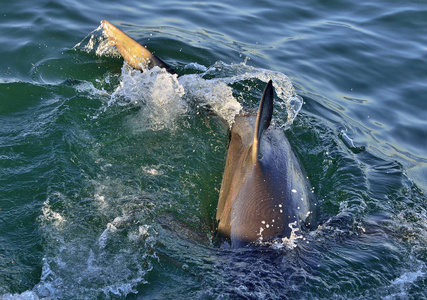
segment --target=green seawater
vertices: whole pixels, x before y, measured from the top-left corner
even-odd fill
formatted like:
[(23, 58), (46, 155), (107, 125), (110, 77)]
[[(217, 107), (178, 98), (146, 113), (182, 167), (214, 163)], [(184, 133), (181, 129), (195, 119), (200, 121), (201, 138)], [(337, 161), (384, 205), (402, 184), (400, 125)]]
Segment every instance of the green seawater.
[[(6, 1), (0, 7), (0, 299), (427, 299), (427, 120), (427, 3), (423, 1), (378, 1), (370, 3), (343, 1), (187, 1)], [(298, 239), (281, 244), (233, 249), (217, 248), (213, 241), (216, 207), (225, 163), (230, 118), (241, 107), (256, 108), (267, 79), (273, 79), (276, 90), (274, 125), (282, 128), (308, 175), (319, 205), (319, 226), (316, 230), (299, 232)], [(143, 44), (178, 72), (179, 78), (157, 70), (141, 73), (130, 70), (114, 52), (102, 51), (102, 36), (98, 27), (105, 18)]]

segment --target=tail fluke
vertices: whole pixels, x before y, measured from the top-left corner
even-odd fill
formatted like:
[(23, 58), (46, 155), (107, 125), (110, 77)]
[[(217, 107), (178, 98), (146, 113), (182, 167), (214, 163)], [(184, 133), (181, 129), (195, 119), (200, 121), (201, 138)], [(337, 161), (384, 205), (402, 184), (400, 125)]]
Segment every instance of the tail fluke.
[(103, 30), (109, 41), (110, 45), (115, 46), (119, 52), (130, 66), (136, 69), (142, 70), (145, 69), (149, 69), (155, 66), (166, 69), (170, 74), (175, 74), (174, 70), (165, 64), (165, 63), (143, 46), (127, 35), (122, 31), (104, 19), (101, 23)]

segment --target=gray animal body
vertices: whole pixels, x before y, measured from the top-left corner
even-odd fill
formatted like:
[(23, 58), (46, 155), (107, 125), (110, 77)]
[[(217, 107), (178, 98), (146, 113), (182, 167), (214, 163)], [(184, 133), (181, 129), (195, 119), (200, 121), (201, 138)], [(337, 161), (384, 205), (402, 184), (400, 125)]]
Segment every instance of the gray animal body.
[(216, 216), (218, 223), (218, 234), (228, 240), (232, 247), (239, 247), (254, 241), (266, 241), (276, 238), (290, 237), (293, 228), (300, 228), (302, 223), (309, 222), (311, 198), (309, 183), (283, 131), (270, 125), (273, 110), (274, 90), (271, 80), (265, 88), (257, 115), (251, 114), (243, 114), (237, 115), (231, 133), (231, 139), (228, 150), (225, 170), (223, 176)]

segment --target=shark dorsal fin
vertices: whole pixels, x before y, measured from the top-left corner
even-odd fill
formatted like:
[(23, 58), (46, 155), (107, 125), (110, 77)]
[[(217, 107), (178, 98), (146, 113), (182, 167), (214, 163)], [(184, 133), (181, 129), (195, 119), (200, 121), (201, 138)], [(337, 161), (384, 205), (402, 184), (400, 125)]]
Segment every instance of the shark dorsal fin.
[(274, 92), (272, 81), (270, 80), (267, 84), (265, 88), (261, 99), (260, 104), (257, 115), (253, 142), (252, 147), (252, 157), (254, 161), (256, 161), (261, 158), (260, 151), (260, 141), (263, 134), (270, 124), (272, 117), (273, 110)]

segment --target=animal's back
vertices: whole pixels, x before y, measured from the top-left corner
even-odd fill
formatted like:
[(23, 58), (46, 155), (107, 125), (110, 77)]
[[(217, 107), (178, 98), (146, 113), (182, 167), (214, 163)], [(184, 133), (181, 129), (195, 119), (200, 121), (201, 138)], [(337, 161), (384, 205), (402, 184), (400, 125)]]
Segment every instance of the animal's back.
[(230, 239), (233, 247), (238, 247), (244, 244), (258, 240), (263, 241), (278, 237), (290, 237), (293, 228), (300, 228), (302, 222), (306, 222), (310, 214), (310, 200), (309, 185), (304, 172), (287, 139), (282, 129), (269, 126), (272, 113), (273, 89), (270, 81), (263, 95), (257, 117), (252, 114), (240, 115), (236, 117), (231, 134), (231, 139), (228, 151), (225, 171), (223, 177), (217, 210), (218, 230), (219, 235)]
[(301, 222), (305, 222), (310, 213), (310, 198), (309, 187), (303, 172), (295, 155), (292, 150), (290, 145), (283, 132), (279, 129), (271, 128), (266, 133), (261, 142), (263, 157), (254, 163), (248, 162), (250, 147), (244, 148), (242, 143), (235, 141), (239, 145), (234, 147), (230, 142), (230, 148), (234, 151), (242, 149), (241, 155), (231, 152), (228, 156), (228, 161), (223, 179), (223, 185), (221, 189), (217, 215), (217, 219), (220, 220), (218, 230), (222, 235), (230, 237), (233, 247), (237, 247), (256, 240), (264, 241), (277, 237), (289, 237), (293, 228), (301, 227)]
[(225, 170), (223, 176), (217, 210), (216, 219), (220, 221), (218, 225), (218, 232), (224, 236), (229, 237), (231, 233), (231, 214), (233, 199), (236, 198), (242, 183), (240, 179), (244, 178), (246, 170), (242, 167), (250, 154), (250, 148), (253, 138), (253, 132), (256, 118), (256, 114), (252, 113), (248, 113), (246, 114), (241, 114), (236, 116), (232, 129), (230, 143), (228, 149)]

